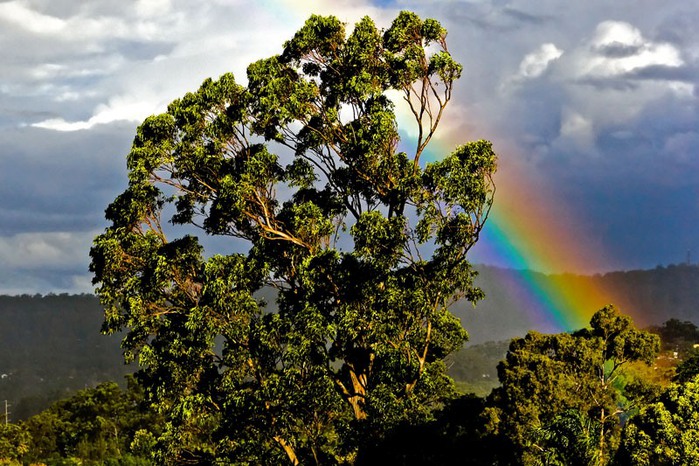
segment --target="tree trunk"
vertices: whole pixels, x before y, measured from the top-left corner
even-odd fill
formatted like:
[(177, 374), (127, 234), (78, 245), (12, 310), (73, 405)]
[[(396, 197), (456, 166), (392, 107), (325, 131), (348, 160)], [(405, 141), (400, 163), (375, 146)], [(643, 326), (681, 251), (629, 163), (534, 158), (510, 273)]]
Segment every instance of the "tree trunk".
[(284, 439), (276, 435), (273, 440), (277, 441), (284, 450), (289, 458), (292, 465), (296, 466), (300, 463), (296, 455), (293, 447)]
[(603, 407), (600, 416), (600, 431), (599, 454), (599, 460), (598, 464), (601, 466), (604, 464), (604, 434), (605, 434), (604, 430), (605, 412)]

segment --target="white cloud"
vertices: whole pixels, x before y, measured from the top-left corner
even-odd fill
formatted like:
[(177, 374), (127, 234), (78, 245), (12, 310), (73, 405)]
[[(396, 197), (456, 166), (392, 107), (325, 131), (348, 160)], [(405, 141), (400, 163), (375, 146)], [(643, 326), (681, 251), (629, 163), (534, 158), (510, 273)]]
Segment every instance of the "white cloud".
[(141, 16), (145, 16), (149, 17), (162, 14), (171, 11), (171, 0), (138, 0), (135, 6), (136, 12)]
[(640, 31), (629, 23), (609, 20), (611, 21), (604, 21), (598, 24), (595, 35), (592, 41), (593, 45), (600, 48), (611, 45), (620, 44), (626, 46), (641, 46), (645, 43)]
[(684, 64), (679, 51), (676, 47), (668, 43), (657, 43), (644, 38), (640, 30), (629, 23), (614, 21), (604, 21), (597, 26), (595, 33), (590, 42), (589, 49), (581, 58), (579, 70), (580, 76), (597, 77), (610, 77), (622, 75), (635, 70), (651, 66), (660, 66), (677, 67)]
[[(9, 2), (0, 3), (0, 20), (34, 35), (54, 40), (69, 41), (91, 39), (93, 40), (106, 37), (129, 37), (140, 31), (145, 31), (141, 23), (137, 21), (127, 21), (123, 18), (109, 17), (88, 17), (76, 15), (65, 19), (40, 12), (33, 9), (20, 0), (14, 0)], [(93, 45), (88, 42), (80, 43), (83, 48)]]
[(52, 118), (31, 124), (30, 126), (58, 131), (77, 131), (89, 129), (100, 124), (106, 124), (119, 121), (127, 121), (140, 122), (148, 116), (155, 113), (159, 107), (158, 103), (140, 100), (128, 99), (117, 97), (105, 105), (99, 105), (93, 116), (87, 120), (70, 122), (62, 118)]
[[(663, 73), (653, 74), (655, 70), (670, 67), (679, 67), (685, 65), (680, 52), (673, 44), (647, 39), (639, 28), (627, 22), (617, 21), (602, 21), (596, 25), (589, 37), (556, 58), (558, 63), (548, 84), (553, 92), (559, 93), (560, 117), (559, 133), (552, 143), (555, 153), (574, 151), (580, 153), (599, 154), (598, 135), (606, 131), (618, 131), (633, 122), (652, 104), (672, 94), (683, 100), (694, 100), (694, 85), (666, 78)], [(518, 76), (525, 76), (528, 69), (535, 76), (543, 67), (544, 60), (537, 60), (536, 56), (545, 57), (543, 53), (527, 55), (528, 60), (523, 60)]]
[(40, 13), (29, 8), (23, 2), (17, 1), (11, 1), (0, 3), (0, 19), (6, 22), (35, 34), (54, 34), (62, 32), (66, 29), (66, 21), (56, 17)]
[(22, 233), (6, 237), (0, 237), (0, 263), (4, 269), (31, 269), (39, 266), (49, 268), (73, 268), (87, 263), (88, 253), (92, 240), (98, 232), (42, 232)]
[[(127, 18), (74, 16), (68, 21), (93, 36), (93, 42), (104, 50), (91, 60), (103, 63), (102, 69), (83, 68), (84, 74), (77, 77), (88, 78), (91, 71), (100, 79), (98, 91), (103, 95), (102, 104), (96, 106), (86, 119), (84, 110), (76, 118), (58, 111), (48, 118), (27, 123), (31, 126), (58, 131), (80, 131), (116, 121), (141, 121), (149, 115), (164, 111), (168, 102), (197, 87), (207, 77), (216, 77), (228, 71), (233, 71), (238, 81), (244, 84), (247, 65), (255, 60), (280, 52), (283, 44), (312, 12), (334, 14), (351, 25), (367, 12), (367, 8), (352, 2), (333, 3), (324, 1), (276, 8), (253, 8), (245, 2), (222, 2), (204, 7), (193, 5), (187, 14), (183, 8), (173, 11), (171, 2), (162, 0), (142, 0), (135, 5), (137, 16), (129, 27), (125, 26)], [(154, 55), (149, 59), (139, 61), (117, 56), (108, 38), (127, 37), (131, 40), (141, 40), (140, 49), (146, 49), (151, 38), (159, 41), (168, 40), (172, 46), (166, 52)], [(40, 89), (49, 90), (41, 82), (69, 81), (78, 72), (72, 63), (53, 63), (39, 63), (33, 70), (33, 93)], [(79, 87), (79, 82), (74, 89), (61, 87), (59, 92), (53, 92), (50, 97), (57, 102), (74, 102), (89, 91)], [(231, 27), (231, 18), (245, 16), (245, 21), (238, 27)], [(100, 97), (91, 93), (92, 103)]]
[(551, 42), (542, 44), (534, 51), (525, 55), (520, 62), (516, 73), (506, 78), (500, 85), (500, 91), (507, 95), (510, 91), (520, 89), (525, 82), (533, 80), (540, 77), (549, 70), (552, 64), (563, 56), (564, 51)]
[(527, 55), (523, 59), (520, 64), (517, 77), (523, 79), (529, 79), (539, 77), (547, 70), (551, 63), (559, 58), (563, 55), (563, 50), (559, 49), (554, 43), (546, 43), (541, 45), (538, 50)]
[(595, 129), (592, 121), (584, 116), (571, 109), (566, 109), (563, 113), (563, 115), (558, 139), (554, 140), (554, 145), (559, 149), (565, 152), (572, 149), (584, 153), (596, 153), (595, 144)]

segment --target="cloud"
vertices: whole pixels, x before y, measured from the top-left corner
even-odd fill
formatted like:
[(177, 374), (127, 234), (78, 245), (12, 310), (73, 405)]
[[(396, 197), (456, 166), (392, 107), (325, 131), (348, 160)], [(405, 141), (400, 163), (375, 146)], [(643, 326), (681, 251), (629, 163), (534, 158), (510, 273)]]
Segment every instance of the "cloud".
[[(0, 267), (0, 288), (21, 290), (24, 282), (39, 291), (87, 289), (86, 264), (73, 261), (61, 270), (62, 250), (85, 254), (93, 233), (104, 227), (103, 210), (126, 184), (125, 159), (138, 122), (150, 114), (164, 111), (169, 102), (198, 87), (203, 79), (231, 71), (243, 84), (248, 63), (276, 53), (311, 13), (334, 14), (351, 26), (367, 13), (383, 28), (404, 8), (440, 20), (449, 32), (449, 48), (465, 68), (437, 136), (450, 144), (485, 138), (493, 140), (504, 164), (515, 157), (549, 184), (548, 190), (581, 212), (581, 223), (602, 228), (601, 241), (618, 246), (641, 229), (635, 199), (646, 199), (648, 208), (664, 205), (675, 195), (699, 192), (698, 182), (690, 175), (699, 169), (697, 82), (699, 78), (699, 33), (695, 27), (699, 8), (687, 2), (641, 3), (636, 7), (600, 0), (572, 3), (523, 0), (426, 1), (422, 0), (367, 1), (225, 0), (135, 0), (128, 5), (110, 0), (13, 0), (0, 3), (0, 59), (4, 65), (0, 93), (0, 236), (6, 254), (23, 247), (33, 262), (19, 271)], [(676, 235), (684, 254), (699, 218), (690, 213), (685, 230), (671, 221), (647, 229), (634, 245), (645, 245)], [(401, 134), (408, 134), (415, 124), (400, 110)], [(638, 264), (630, 247), (623, 247), (624, 264)], [(35, 251), (45, 251), (54, 265), (42, 267)], [(63, 233), (87, 242), (82, 248), (72, 248)], [(657, 200), (647, 192), (657, 190)]]
[(112, 124), (99, 126), (84, 132), (59, 132), (29, 127), (0, 129), (0, 200), (0, 235), (12, 235), (24, 232), (76, 231), (92, 230), (103, 225), (103, 212), (108, 203), (125, 187), (125, 157), (134, 133), (135, 124)]
[[(640, 29), (627, 22), (604, 20), (595, 25), (587, 35), (563, 53), (562, 49), (552, 43), (545, 43), (533, 52), (527, 53), (521, 61), (514, 76), (504, 79), (503, 88), (515, 92), (504, 94), (509, 101), (504, 103), (505, 108), (522, 105), (517, 116), (519, 123), (513, 121), (515, 132), (527, 128), (528, 133), (520, 136), (525, 146), (535, 140), (534, 152), (545, 157), (569, 157), (573, 155), (586, 159), (603, 154), (601, 135), (633, 125), (646, 108), (670, 96), (689, 102), (694, 100), (694, 84), (697, 74), (695, 67), (686, 65), (679, 48), (667, 42), (654, 41), (645, 36)], [(557, 115), (557, 133), (536, 134), (529, 131), (541, 131), (531, 121), (550, 121), (551, 115)], [(544, 101), (546, 106), (535, 104), (536, 100)]]
[(34, 127), (58, 131), (77, 131), (90, 129), (96, 125), (105, 124), (122, 121), (139, 122), (148, 116), (154, 113), (158, 106), (157, 103), (145, 101), (136, 101), (132, 99), (127, 99), (119, 97), (114, 99), (106, 105), (100, 104), (95, 112), (88, 120), (69, 122), (61, 118), (50, 118), (30, 125)]
[(0, 236), (0, 262), (6, 268), (17, 270), (25, 270), (34, 268), (39, 266), (50, 269), (58, 269), (62, 270), (86, 267), (89, 248), (92, 240), (98, 232), (90, 231), (88, 232), (58, 232), (36, 233), (23, 233), (4, 237)]
[(541, 45), (538, 49), (524, 56), (519, 65), (517, 73), (506, 81), (504, 89), (508, 88), (513, 85), (517, 86), (526, 81), (538, 78), (544, 74), (549, 68), (552, 63), (557, 60), (563, 55), (564, 51), (560, 49), (553, 43), (546, 43)]
[[(99, 50), (89, 61), (102, 62), (99, 68), (76, 67), (76, 57), (65, 63), (41, 63), (34, 67), (31, 79), (33, 83), (32, 90), (43, 89), (43, 94), (57, 102), (75, 101), (88, 94), (94, 103), (93, 109), (86, 115), (84, 104), (79, 115), (58, 107), (51, 116), (26, 123), (34, 127), (58, 131), (81, 131), (116, 121), (142, 121), (146, 116), (164, 111), (170, 101), (195, 88), (207, 77), (216, 77), (231, 70), (239, 80), (244, 83), (248, 64), (258, 59), (280, 52), (282, 45), (311, 13), (334, 14), (351, 25), (368, 11), (355, 2), (316, 2), (312, 5), (293, 5), (294, 11), (272, 8), (253, 8), (244, 2), (214, 2), (208, 6), (180, 5), (175, 11), (171, 2), (162, 0), (140, 0), (135, 6), (135, 15), (129, 24), (128, 16), (89, 16), (84, 10), (64, 20), (85, 33)], [(245, 16), (245, 26), (231, 28), (231, 19)], [(61, 36), (70, 36), (65, 30)]]
[(555, 142), (558, 147), (559, 151), (563, 150), (568, 151), (573, 150), (590, 154), (596, 154), (596, 136), (594, 127), (592, 121), (584, 116), (570, 109), (566, 109), (564, 112), (559, 135)]
[(0, 20), (16, 27), (24, 29), (35, 34), (47, 35), (56, 34), (65, 31), (67, 24), (65, 20), (48, 15), (42, 14), (29, 8), (21, 2), (17, 1), (11, 1), (0, 3)]
[(159, 15), (157, 21), (161, 24), (173, 20), (161, 6), (169, 2), (142, 1), (137, 3), (135, 11), (138, 15), (130, 17), (104, 16), (91, 16), (79, 11), (75, 14), (64, 18), (49, 14), (30, 8), (27, 3), (19, 0), (0, 3), (0, 20), (15, 29), (24, 31), (40, 39), (56, 41), (67, 43), (77, 43), (81, 48), (94, 51), (99, 50), (99, 43), (94, 44), (77, 42), (89, 39), (96, 41), (117, 37), (126, 38), (136, 38), (149, 39), (160, 30), (159, 24), (152, 20), (153, 12), (158, 11)]
[(58, 272), (54, 271), (49, 271), (39, 268), (32, 270), (11, 270), (0, 267), (0, 294), (5, 295), (20, 295), (25, 294), (29, 295), (53, 293), (58, 294), (62, 293), (77, 294), (94, 292), (94, 287), (91, 283), (91, 274), (86, 272), (78, 271), (69, 272), (65, 271)]
[(137, 0), (135, 7), (135, 9), (138, 15), (141, 16), (151, 17), (165, 13), (170, 11), (172, 6), (170, 0)]
[(247, 1), (182, 2), (158, 0), (139, 0), (129, 7), (106, 0), (80, 2), (73, 0), (14, 0), (0, 4), (0, 59), (3, 63), (3, 79), (0, 85), (0, 226), (0, 292), (88, 291), (87, 252), (96, 231), (104, 227), (103, 210), (126, 185), (125, 158), (137, 124), (150, 114), (164, 111), (169, 102), (196, 88), (205, 79), (231, 71), (244, 83), (246, 66), (252, 61), (280, 52), (282, 45), (312, 12), (332, 13), (351, 24), (369, 12), (380, 22), (383, 12), (358, 2), (317, 2), (295, 5), (294, 1), (263, 4)]
[(542, 45), (538, 50), (524, 57), (524, 58), (520, 64), (518, 75), (523, 78), (535, 78), (541, 76), (548, 68), (553, 61), (561, 57), (563, 51), (550, 42)]
[(628, 23), (617, 21), (604, 21), (598, 25), (589, 45), (589, 49), (581, 54), (578, 64), (578, 75), (582, 78), (606, 78), (620, 76), (650, 67), (679, 67), (684, 64), (679, 51), (675, 46), (669, 43), (654, 42), (644, 38), (639, 29)]

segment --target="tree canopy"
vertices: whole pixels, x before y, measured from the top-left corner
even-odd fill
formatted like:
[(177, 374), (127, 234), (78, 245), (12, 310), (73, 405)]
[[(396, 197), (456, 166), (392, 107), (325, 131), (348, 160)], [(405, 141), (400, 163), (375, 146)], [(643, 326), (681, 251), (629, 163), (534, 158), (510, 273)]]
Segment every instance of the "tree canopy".
[(640, 466), (661, 465), (678, 465), (687, 466), (699, 463), (699, 379), (695, 378), (684, 383), (671, 385), (657, 400), (644, 406), (638, 415), (632, 418), (623, 435), (617, 459), (618, 464), (631, 464)]
[(87, 466), (95, 466), (107, 464), (117, 466), (145, 466), (151, 464), (149, 447), (154, 441), (155, 435), (160, 431), (163, 420), (148, 407), (144, 400), (143, 391), (132, 377), (127, 377), (127, 390), (123, 390), (114, 382), (101, 383), (94, 388), (86, 388), (77, 392), (70, 397), (54, 403), (47, 409), (19, 423), (0, 423), (0, 464), (10, 466), (46, 464), (52, 466), (81, 464)]
[(633, 399), (639, 400), (652, 391), (643, 385), (643, 381), (625, 378), (623, 368), (636, 360), (650, 365), (660, 349), (659, 336), (635, 328), (628, 316), (622, 315), (612, 306), (608, 306), (593, 314), (589, 327), (572, 333), (546, 334), (530, 332), (523, 338), (513, 339), (505, 359), (498, 365), (498, 374), (502, 385), (492, 392), (487, 416), (492, 431), (509, 439), (516, 464), (607, 464), (618, 442), (623, 416), (639, 406)]
[[(157, 443), (160, 462), (231, 460), (259, 464), (354, 463), (361, 446), (378, 441), (393, 426), (425, 419), (455, 392), (442, 359), (461, 346), (468, 335), (448, 308), (456, 299), (480, 300), (467, 254), (478, 238), (493, 200), (496, 156), (489, 141), (469, 142), (427, 163), (424, 152), (434, 136), (462, 69), (447, 50), (446, 31), (438, 21), (402, 11), (386, 30), (379, 30), (369, 17), (360, 20), (350, 32), (336, 17), (312, 16), (277, 55), (249, 65), (246, 86), (229, 74), (205, 80), (198, 90), (172, 102), (165, 113), (147, 118), (139, 127), (127, 160), (129, 186), (105, 211), (111, 226), (93, 242), (91, 268), (105, 312), (105, 332), (127, 331), (123, 344), (127, 360), (138, 360), (145, 392), (169, 420)], [(397, 104), (414, 119), (413, 138), (404, 138), (396, 120)]]

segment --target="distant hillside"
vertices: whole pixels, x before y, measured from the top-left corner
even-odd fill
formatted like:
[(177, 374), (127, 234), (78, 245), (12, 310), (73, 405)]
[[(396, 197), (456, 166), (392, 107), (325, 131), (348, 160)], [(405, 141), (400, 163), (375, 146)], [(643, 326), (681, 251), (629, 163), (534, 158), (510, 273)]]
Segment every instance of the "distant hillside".
[[(17, 420), (39, 411), (70, 392), (105, 381), (123, 382), (123, 375), (134, 370), (122, 363), (119, 337), (101, 335), (102, 312), (97, 298), (91, 295), (56, 295), (38, 296), (0, 296), (0, 409), (5, 400), (10, 401), (11, 420)], [(612, 285), (622, 292), (623, 302), (614, 303), (623, 311), (632, 315), (637, 325), (642, 327), (660, 324), (672, 318), (699, 323), (699, 267), (681, 265), (642, 271), (618, 272), (595, 276), (556, 276), (488, 267), (479, 267), (478, 283), (487, 297), (474, 308), (469, 303), (461, 302), (453, 307), (470, 334), (470, 344), (500, 341), (523, 335), (529, 330), (550, 331), (546, 328), (537, 328), (541, 323), (533, 319), (517, 289), (510, 286), (513, 281), (521, 280), (524, 273), (527, 280), (542, 283), (554, 279), (557, 286)], [(494, 368), (474, 360), (491, 359), (506, 350), (506, 343), (475, 348), (470, 352), (475, 355), (471, 363), (460, 361), (452, 368), (455, 377), (474, 370), (482, 380), (484, 390), (494, 383)], [(273, 293), (261, 293), (269, 302), (274, 300)]]
[[(469, 331), (471, 344), (505, 339), (523, 335), (530, 329), (549, 332), (558, 330), (545, 326), (537, 316), (537, 311), (527, 308), (527, 301), (522, 295), (522, 287), (512, 286), (513, 283), (538, 283), (542, 288), (565, 287), (573, 289), (615, 289), (616, 301), (612, 303), (624, 313), (632, 316), (637, 327), (644, 327), (660, 324), (671, 318), (699, 323), (699, 265), (672, 265), (648, 270), (638, 270), (590, 276), (568, 274), (562, 275), (549, 275), (528, 271), (521, 271), (484, 266), (476, 267), (480, 274), (476, 281), (487, 297), (475, 307), (466, 302), (457, 303), (452, 311), (460, 317), (465, 328)], [(591, 314), (598, 309), (589, 309)]]
[(26, 296), (0, 296), (0, 401), (4, 417), (4, 401), (8, 399), (11, 420), (17, 420), (40, 411), (52, 402), (80, 389), (105, 381), (122, 382), (125, 374), (134, 370), (123, 365), (120, 348), (120, 339), (116, 336), (105, 336), (100, 333), (102, 310), (96, 297), (91, 295), (66, 295)]

